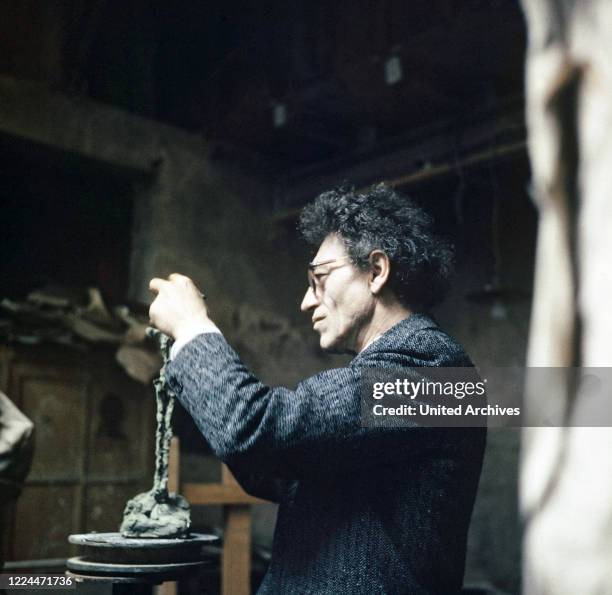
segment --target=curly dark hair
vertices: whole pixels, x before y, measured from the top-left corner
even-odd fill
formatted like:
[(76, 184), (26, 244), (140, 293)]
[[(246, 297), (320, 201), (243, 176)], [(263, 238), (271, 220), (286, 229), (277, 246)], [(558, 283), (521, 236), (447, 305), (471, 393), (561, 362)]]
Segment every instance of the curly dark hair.
[(385, 184), (378, 184), (365, 193), (357, 193), (354, 188), (343, 186), (323, 193), (303, 209), (300, 217), (299, 228), (307, 242), (317, 248), (329, 234), (338, 234), (344, 243), (351, 262), (361, 270), (369, 270), (369, 254), (376, 249), (382, 250), (389, 258), (391, 265), (389, 287), (403, 304), (415, 311), (426, 311), (444, 298), (449, 288), (453, 264), (453, 250), (451, 245), (433, 233), (431, 217), (408, 198), (401, 195)]

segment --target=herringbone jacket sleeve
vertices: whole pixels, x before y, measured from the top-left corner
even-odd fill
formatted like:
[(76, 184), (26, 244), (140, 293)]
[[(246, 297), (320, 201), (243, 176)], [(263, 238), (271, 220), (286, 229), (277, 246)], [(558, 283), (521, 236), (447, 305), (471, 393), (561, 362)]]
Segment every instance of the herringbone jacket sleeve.
[(424, 428), (363, 428), (361, 422), (361, 367), (351, 366), (326, 371), (305, 380), (293, 391), (283, 387), (270, 387), (259, 381), (246, 367), (221, 334), (202, 334), (184, 347), (168, 368), (167, 377), (179, 400), (190, 414), (217, 456), (229, 464), (269, 476), (296, 479), (350, 471), (351, 466), (375, 465), (382, 452), (398, 460), (427, 445), (427, 433), (422, 435)]

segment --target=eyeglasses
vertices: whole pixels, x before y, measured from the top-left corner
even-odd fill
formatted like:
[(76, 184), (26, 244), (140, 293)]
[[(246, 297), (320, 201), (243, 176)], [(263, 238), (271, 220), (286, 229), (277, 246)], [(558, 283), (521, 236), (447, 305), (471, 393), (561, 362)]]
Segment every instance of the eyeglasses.
[(323, 291), (324, 287), (324, 277), (327, 277), (332, 271), (346, 265), (341, 265), (323, 273), (315, 274), (314, 270), (320, 266), (332, 264), (344, 260), (346, 260), (350, 257), (346, 256), (335, 259), (332, 259), (315, 263), (313, 262), (309, 263), (308, 268), (308, 280), (309, 286), (316, 298), (319, 298)]

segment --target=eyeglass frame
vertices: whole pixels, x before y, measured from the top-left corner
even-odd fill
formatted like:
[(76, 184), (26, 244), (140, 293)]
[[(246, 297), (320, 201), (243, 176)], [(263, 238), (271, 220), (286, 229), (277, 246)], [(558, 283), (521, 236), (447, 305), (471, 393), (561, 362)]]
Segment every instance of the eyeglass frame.
[[(309, 287), (312, 291), (314, 296), (318, 299), (317, 287), (322, 290), (322, 286), (317, 284), (317, 280), (314, 274), (314, 269), (320, 266), (328, 265), (339, 261), (349, 259), (350, 261), (350, 256), (344, 256), (337, 258), (315, 263), (316, 262), (310, 262), (308, 265), (308, 281)], [(330, 270), (328, 274), (341, 267), (336, 267)]]

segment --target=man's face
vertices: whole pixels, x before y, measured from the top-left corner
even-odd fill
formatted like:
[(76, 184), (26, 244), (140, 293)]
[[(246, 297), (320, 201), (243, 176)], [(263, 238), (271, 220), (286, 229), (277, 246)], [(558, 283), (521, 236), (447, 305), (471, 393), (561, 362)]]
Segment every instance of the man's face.
[[(357, 342), (369, 324), (374, 310), (374, 300), (369, 287), (369, 273), (361, 271), (351, 263), (342, 241), (335, 235), (329, 235), (322, 243), (310, 266), (311, 274), (315, 288), (309, 286), (301, 305), (302, 312), (311, 312), (314, 330), (320, 334), (320, 345), (323, 350), (336, 352), (355, 352)], [(317, 263), (327, 263), (317, 267)]]

